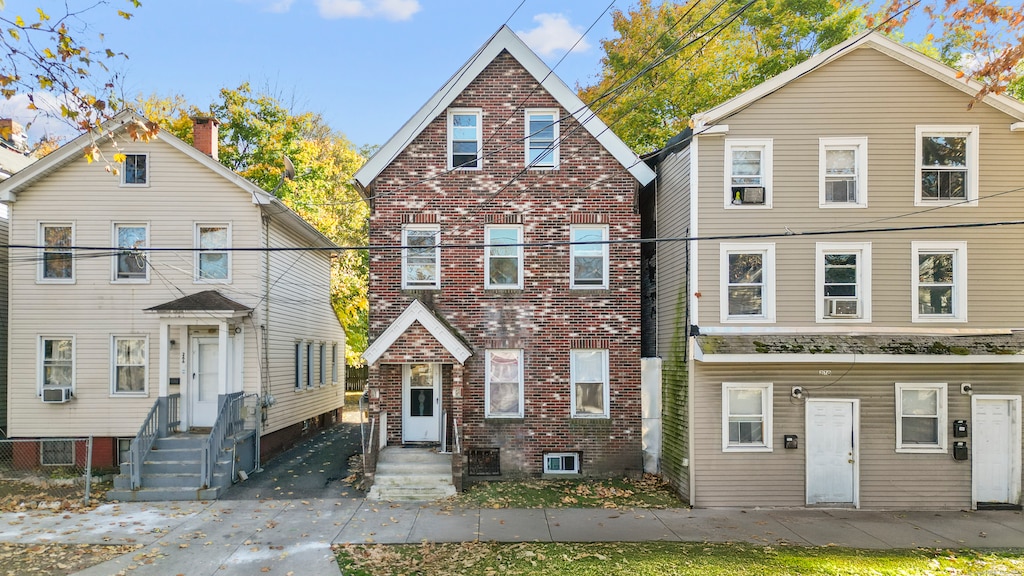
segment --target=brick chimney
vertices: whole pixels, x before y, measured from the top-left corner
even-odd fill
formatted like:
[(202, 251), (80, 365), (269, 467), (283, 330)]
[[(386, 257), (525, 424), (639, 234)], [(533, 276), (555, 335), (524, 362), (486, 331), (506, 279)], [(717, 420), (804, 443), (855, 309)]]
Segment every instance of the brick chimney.
[(200, 116), (192, 116), (193, 126), (193, 144), (196, 149), (211, 157), (215, 160), (218, 160), (218, 129), (219, 123), (215, 118)]
[(4, 140), (6, 143), (22, 152), (28, 152), (27, 136), (22, 126), (18, 122), (8, 118), (0, 119), (0, 139)]

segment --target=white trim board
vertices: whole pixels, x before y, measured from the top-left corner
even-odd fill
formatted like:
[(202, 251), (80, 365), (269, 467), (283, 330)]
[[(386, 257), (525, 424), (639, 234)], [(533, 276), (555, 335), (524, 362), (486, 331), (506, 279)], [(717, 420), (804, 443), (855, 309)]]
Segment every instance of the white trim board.
[(424, 305), (418, 300), (414, 300), (384, 331), (364, 352), (362, 357), (370, 365), (375, 364), (383, 355), (406, 331), (414, 322), (418, 322), (461, 364), (472, 355), (472, 351), (454, 334)]

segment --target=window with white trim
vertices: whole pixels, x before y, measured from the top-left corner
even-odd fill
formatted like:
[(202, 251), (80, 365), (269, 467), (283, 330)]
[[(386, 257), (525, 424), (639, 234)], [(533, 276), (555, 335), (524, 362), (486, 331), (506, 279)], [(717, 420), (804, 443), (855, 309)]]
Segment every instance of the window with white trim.
[(976, 206), (978, 198), (979, 174), (978, 153), (979, 126), (916, 126), (916, 147), (917, 177), (915, 181), (915, 205), (957, 205)]
[(735, 208), (770, 208), (772, 204), (772, 139), (725, 139), (725, 206)]
[(125, 154), (122, 175), (122, 185), (127, 186), (149, 186), (148, 173), (148, 154)]
[(148, 267), (146, 263), (146, 253), (143, 249), (148, 246), (148, 226), (144, 224), (125, 224), (115, 223), (114, 228), (114, 240), (119, 250), (114, 258), (114, 281), (123, 282), (148, 282)]
[(39, 341), (39, 384), (40, 394), (42, 389), (57, 388), (73, 388), (75, 383), (75, 361), (74, 338), (65, 336), (55, 337), (42, 336)]
[(321, 342), (319, 346), (319, 385), (322, 386), (326, 384), (326, 363), (327, 359), (326, 348), (326, 343)]
[(818, 322), (869, 322), (871, 315), (871, 243), (817, 243), (816, 261), (816, 317)]
[(967, 242), (912, 242), (912, 286), (913, 300), (912, 321), (917, 322), (940, 322), (957, 321), (962, 322), (967, 320)]
[(440, 288), (440, 226), (435, 224), (410, 224), (403, 227), (402, 249), (403, 283), (403, 288), (411, 289), (422, 288)]
[(591, 417), (608, 418), (610, 402), (608, 351), (604, 349), (579, 349), (570, 351), (571, 361), (571, 408), (573, 417), (582, 418)]
[(526, 143), (526, 163), (529, 168), (557, 168), (559, 161), (559, 109), (533, 109), (525, 111)]
[(338, 381), (338, 343), (332, 343), (331, 348), (331, 382), (336, 384)]
[(543, 472), (546, 474), (580, 474), (580, 469), (579, 464), (580, 454), (575, 452), (566, 452), (562, 453), (544, 453), (544, 467)]
[(916, 383), (895, 383), (896, 416), (896, 452), (947, 452), (946, 415), (947, 383), (920, 384)]
[(195, 246), (199, 249), (196, 254), (195, 282), (230, 282), (231, 278), (231, 229), (229, 224), (196, 224)]
[(480, 169), (482, 164), (481, 152), (482, 144), (481, 122), (482, 112), (478, 109), (450, 109), (447, 116), (448, 128), (448, 169)]
[(485, 227), (485, 288), (492, 289), (521, 289), (523, 285), (523, 252), (522, 239), (523, 229), (521, 225), (492, 225)]
[(314, 384), (314, 350), (312, 342), (305, 342), (305, 353), (306, 365), (305, 370), (306, 380), (305, 384), (307, 388), (313, 388)]
[(722, 443), (723, 451), (733, 452), (752, 451), (772, 451), (772, 401), (773, 385), (769, 383), (727, 383), (722, 385), (722, 400), (723, 404)]
[(145, 395), (147, 379), (147, 354), (148, 342), (146, 336), (113, 336), (112, 341), (112, 360), (111, 393), (117, 395)]
[(65, 283), (74, 283), (74, 258), (73, 254), (74, 236), (74, 225), (70, 223), (41, 223), (39, 232), (41, 249), (39, 261), (38, 279), (42, 282)]
[(304, 356), (305, 348), (303, 342), (297, 341), (294, 345), (294, 357), (295, 363), (294, 367), (295, 371), (295, 378), (294, 382), (296, 390), (301, 390), (305, 387), (306, 377), (305, 371), (306, 361)]
[(774, 276), (775, 256), (775, 247), (774, 243), (758, 244), (736, 244), (722, 243), (720, 247), (720, 262), (721, 278), (720, 282), (721, 314), (721, 322), (775, 322), (775, 280)]
[(523, 388), (523, 351), (519, 349), (492, 349), (486, 351), (485, 360), (485, 395), (486, 417), (493, 418), (523, 418), (524, 393)]
[(573, 225), (570, 228), (571, 252), (570, 269), (570, 288), (608, 288), (609, 259), (608, 225)]
[(862, 208), (867, 206), (867, 138), (819, 138), (819, 185), (820, 189), (819, 206), (823, 208)]

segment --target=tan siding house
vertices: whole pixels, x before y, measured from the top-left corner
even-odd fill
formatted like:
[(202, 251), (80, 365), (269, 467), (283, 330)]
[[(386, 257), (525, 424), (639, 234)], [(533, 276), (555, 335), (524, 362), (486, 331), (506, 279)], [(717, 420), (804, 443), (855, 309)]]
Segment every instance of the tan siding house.
[[(689, 418), (674, 449), (687, 466), (672, 478), (697, 506), (826, 506), (888, 508), (1020, 507), (1021, 501), (1021, 398), (1024, 393), (1024, 284), (1015, 266), (1024, 232), (1015, 222), (1023, 215), (1024, 103), (994, 95), (968, 109), (977, 87), (957, 79), (953, 70), (880, 36), (871, 34), (852, 39), (697, 117), (682, 149), (663, 151), (658, 168), (658, 238), (696, 237), (695, 241), (658, 244), (658, 354), (665, 362), (665, 373), (680, 372)], [(689, 358), (677, 353), (680, 315), (688, 312)]]
[(169, 421), (183, 431), (217, 430), (225, 416), (225, 403), (243, 398), (252, 422), (258, 419), (264, 457), (280, 450), (306, 430), (331, 420), (343, 404), (344, 334), (330, 304), (330, 250), (334, 245), (270, 194), (215, 161), (216, 122), (198, 122), (196, 130), (211, 129), (214, 148), (201, 152), (161, 129), (157, 138), (145, 143), (129, 139), (124, 126), (145, 121), (125, 112), (112, 121), (117, 148), (102, 143), (99, 150), (106, 160), (125, 153), (116, 176), (83, 158), (89, 135), (80, 138), (0, 184), (0, 198), (11, 210), (9, 436), (22, 438), (97, 437), (96, 465), (116, 465), (129, 440), (137, 437), (151, 409), (170, 410)]

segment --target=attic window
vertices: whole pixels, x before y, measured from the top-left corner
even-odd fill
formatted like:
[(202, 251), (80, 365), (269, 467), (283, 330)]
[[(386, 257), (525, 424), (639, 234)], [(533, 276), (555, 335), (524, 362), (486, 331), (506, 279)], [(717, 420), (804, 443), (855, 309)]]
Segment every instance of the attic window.
[(148, 158), (146, 154), (126, 154), (123, 170), (123, 184), (130, 186), (146, 186), (149, 184), (148, 179)]
[(448, 156), (450, 169), (478, 169), (482, 166), (480, 162), (481, 140), (481, 111), (476, 109), (451, 109), (448, 114)]

